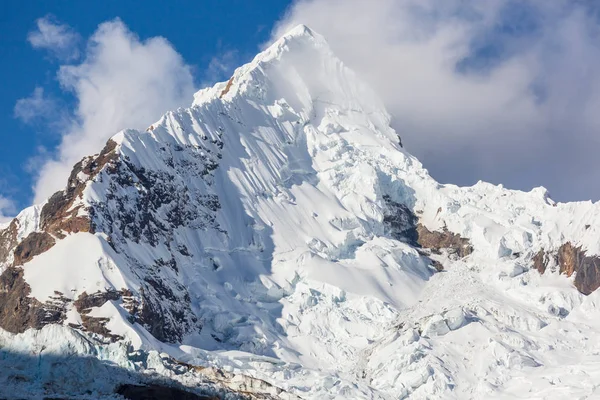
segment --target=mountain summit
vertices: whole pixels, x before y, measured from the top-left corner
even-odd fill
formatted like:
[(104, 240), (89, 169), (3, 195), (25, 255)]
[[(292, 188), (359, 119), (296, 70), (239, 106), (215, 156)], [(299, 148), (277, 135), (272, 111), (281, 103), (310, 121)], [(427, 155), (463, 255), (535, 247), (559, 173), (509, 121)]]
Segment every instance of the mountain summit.
[[(189, 390), (232, 398), (247, 396), (258, 398), (515, 398), (532, 392), (541, 398), (590, 395), (595, 387), (597, 343), (589, 339), (598, 334), (596, 289), (600, 286), (600, 205), (589, 203), (556, 204), (542, 187), (525, 193), (481, 182), (469, 188), (438, 184), (402, 146), (381, 100), (334, 55), (324, 38), (301, 24), (236, 71), (230, 80), (197, 92), (192, 107), (169, 112), (145, 131), (125, 130), (114, 135), (100, 152), (76, 163), (65, 188), (0, 228), (0, 347), (11, 354), (0, 362), (15, 364), (19, 354), (36, 354), (35, 363), (9, 368), (2, 386), (17, 397), (62, 396), (111, 397), (119, 384), (133, 381), (148, 384), (167, 379)], [(38, 360), (52, 360), (54, 369), (39, 370)], [(120, 367), (120, 374), (108, 372), (106, 362)], [(74, 356), (99, 362), (69, 363)]]

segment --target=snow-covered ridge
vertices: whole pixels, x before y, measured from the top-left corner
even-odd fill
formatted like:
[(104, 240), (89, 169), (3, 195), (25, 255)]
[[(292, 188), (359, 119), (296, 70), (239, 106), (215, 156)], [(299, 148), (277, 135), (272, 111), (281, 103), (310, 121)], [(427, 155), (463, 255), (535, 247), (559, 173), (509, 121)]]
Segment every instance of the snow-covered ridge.
[[(25, 210), (0, 233), (0, 304), (24, 304), (16, 314), (0, 308), (0, 326), (15, 333), (57, 324), (85, 335), (98, 346), (131, 346), (118, 357), (135, 357), (135, 351), (162, 352), (188, 364), (221, 367), (235, 375), (262, 379), (278, 388), (277, 397), (295, 395), (305, 398), (467, 398), (514, 397), (525, 387), (550, 395), (593, 392), (594, 375), (564, 380), (565, 364), (575, 373), (593, 368), (596, 345), (585, 339), (598, 332), (587, 320), (596, 313), (596, 292), (586, 298), (572, 284), (586, 273), (586, 284), (594, 284), (595, 256), (600, 254), (598, 237), (600, 206), (596, 203), (554, 203), (542, 187), (524, 193), (481, 182), (466, 189), (434, 182), (418, 160), (404, 150), (381, 101), (331, 51), (323, 37), (300, 25), (239, 69), (230, 80), (198, 92), (191, 107), (169, 112), (145, 131), (126, 130), (115, 135), (98, 155), (87, 157), (75, 167), (66, 189), (44, 204)], [(558, 274), (572, 266), (570, 279)], [(75, 339), (65, 334), (65, 346)]]

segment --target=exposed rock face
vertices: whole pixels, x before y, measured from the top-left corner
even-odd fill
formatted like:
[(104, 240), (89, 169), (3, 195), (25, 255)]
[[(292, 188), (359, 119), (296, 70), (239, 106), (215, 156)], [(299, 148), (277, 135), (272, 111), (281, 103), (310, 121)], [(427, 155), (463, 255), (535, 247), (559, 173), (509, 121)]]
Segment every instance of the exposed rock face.
[(195, 330), (199, 332), (202, 328), (196, 316), (189, 309), (191, 300), (187, 290), (182, 285), (178, 285), (177, 291), (170, 288), (174, 283), (168, 284), (160, 279), (146, 278), (145, 284), (142, 288), (142, 301), (137, 320), (155, 337), (164, 342), (174, 342), (181, 341), (184, 334)]
[[(18, 220), (14, 220), (8, 227), (0, 232), (0, 263), (14, 256), (11, 266), (24, 265), (34, 257), (47, 251), (68, 234), (82, 232), (105, 232), (113, 249), (127, 257), (139, 272), (141, 280), (140, 296), (127, 291), (108, 291), (89, 294), (83, 293), (73, 303), (81, 316), (82, 325), (77, 328), (103, 336), (113, 341), (121, 338), (106, 329), (107, 319), (89, 316), (92, 307), (101, 307), (106, 301), (122, 299), (125, 307), (131, 314), (131, 319), (145, 326), (157, 339), (167, 342), (180, 341), (185, 333), (198, 332), (202, 327), (190, 307), (190, 298), (183, 284), (176, 279), (167, 280), (158, 270), (170, 267), (177, 275), (178, 267), (175, 259), (158, 260), (152, 265), (144, 265), (127, 254), (127, 240), (146, 243), (153, 247), (163, 243), (170, 250), (174, 229), (185, 225), (195, 229), (217, 228), (216, 213), (220, 207), (217, 196), (188, 191), (185, 184), (176, 184), (177, 174), (191, 171), (210, 186), (210, 175), (218, 166), (218, 153), (207, 154), (198, 146), (165, 144), (160, 154), (173, 172), (145, 169), (117, 152), (117, 143), (110, 139), (99, 155), (85, 158), (75, 165), (70, 175), (66, 189), (55, 193), (42, 208), (38, 230), (18, 243)], [(44, 324), (64, 321), (64, 306), (57, 308), (52, 304), (42, 304), (35, 299), (28, 297), (31, 291), (24, 279), (22, 269), (9, 268), (2, 277), (3, 290), (0, 304), (11, 304), (1, 310), (5, 314), (0, 320), (0, 327), (13, 332), (20, 332), (30, 327), (41, 328)], [(94, 179), (107, 180), (106, 202), (83, 203), (82, 196), (88, 183)], [(173, 244), (173, 251), (178, 250), (183, 256), (190, 255), (183, 245)], [(222, 149), (223, 143), (219, 140), (212, 140), (217, 149)]]
[(31, 291), (30, 287), (23, 278), (23, 269), (16, 267), (8, 267), (0, 276), (0, 318), (0, 327), (12, 333), (21, 333), (30, 328), (34, 328), (38, 329), (49, 323), (62, 323), (65, 318), (65, 306), (68, 301), (61, 293), (55, 292), (56, 296), (49, 301), (43, 304), (36, 299), (28, 297)]
[(534, 256), (533, 261), (534, 266), (542, 275), (546, 271), (551, 262), (558, 266), (559, 273), (570, 277), (575, 273), (574, 285), (583, 294), (588, 295), (600, 287), (600, 257), (596, 256), (587, 256), (585, 251), (569, 242), (562, 245), (556, 252), (551, 253), (541, 250)]
[(417, 242), (421, 247), (430, 249), (434, 252), (439, 253), (442, 249), (446, 249), (462, 258), (467, 256), (473, 252), (473, 249), (468, 239), (463, 238), (459, 235), (451, 232), (445, 228), (441, 231), (430, 231), (423, 225), (419, 223), (416, 227), (417, 235)]
[(32, 232), (15, 247), (14, 252), (14, 260), (13, 265), (16, 266), (23, 265), (37, 255), (41, 254), (50, 249), (56, 242), (54, 238), (49, 234), (45, 232)]
[(585, 258), (585, 253), (579, 248), (574, 247), (569, 241), (560, 247), (557, 254), (557, 260), (559, 267), (559, 273), (564, 274), (569, 278), (574, 272), (579, 270), (579, 266), (583, 261), (584, 256)]
[(81, 205), (76, 205), (88, 181), (96, 176), (107, 164), (113, 163), (117, 158), (115, 141), (109, 140), (102, 152), (96, 157), (87, 157), (74, 166), (65, 190), (55, 193), (43, 207), (40, 214), (40, 231), (32, 232), (18, 244), (18, 220), (14, 218), (9, 227), (0, 232), (0, 263), (5, 263), (13, 253), (13, 264), (0, 275), (0, 327), (14, 333), (22, 332), (29, 328), (40, 328), (49, 323), (61, 323), (65, 320), (66, 304), (70, 301), (58, 292), (52, 299), (44, 303), (30, 297), (31, 290), (23, 277), (23, 269), (16, 267), (26, 263), (34, 257), (47, 251), (55, 245), (57, 238), (64, 238), (66, 233), (93, 232), (91, 219)]
[(226, 94), (228, 93), (233, 83), (233, 77), (231, 77), (228, 81), (225, 88), (221, 92), (219, 97), (221, 98)]
[(140, 385), (124, 384), (117, 388), (115, 392), (127, 399), (132, 400), (160, 399), (165, 400), (219, 400), (218, 397), (199, 395), (174, 387), (155, 385), (157, 384), (142, 386)]
[[(430, 231), (423, 225), (419, 223), (419, 219), (407, 205), (392, 201), (389, 195), (384, 195), (383, 198), (387, 206), (387, 210), (383, 220), (384, 224), (389, 227), (389, 232), (390, 236), (397, 240), (403, 241), (413, 246), (430, 249), (435, 253), (439, 254), (443, 248), (444, 249), (462, 258), (472, 253), (473, 249), (468, 239), (463, 238), (459, 235), (451, 232), (445, 228), (441, 231)], [(439, 272), (444, 267), (438, 262), (432, 260), (432, 264)]]
[(548, 256), (544, 250), (540, 250), (533, 258), (533, 268), (537, 270), (540, 274), (544, 274), (547, 268), (548, 264)]
[(86, 215), (81, 215), (82, 205), (75, 205), (76, 201), (79, 199), (85, 188), (88, 181), (92, 179), (109, 163), (108, 169), (112, 171), (116, 166), (116, 162), (118, 155), (115, 150), (116, 148), (116, 142), (109, 140), (104, 148), (99, 155), (95, 157), (86, 157), (75, 165), (70, 175), (66, 189), (55, 193), (47, 202), (42, 209), (40, 217), (40, 225), (41, 229), (59, 238), (63, 238), (66, 233), (89, 232), (93, 233), (94, 231), (90, 217)]
[(87, 331), (103, 336), (114, 342), (123, 338), (121, 336), (112, 334), (106, 327), (106, 323), (110, 320), (107, 318), (93, 317), (88, 315), (93, 307), (100, 307), (108, 301), (114, 300), (118, 300), (122, 297), (122, 292), (113, 290), (109, 290), (104, 292), (97, 292), (89, 295), (85, 292), (80, 295), (73, 303), (77, 310), (80, 314), (82, 322), (82, 328)]
[(121, 297), (121, 292), (113, 290), (109, 290), (104, 292), (97, 292), (90, 295), (85, 292), (80, 295), (77, 300), (74, 301), (74, 305), (79, 313), (85, 312), (89, 312), (91, 308), (96, 307), (100, 307), (108, 301), (113, 300), (119, 300)]
[(418, 235), (416, 228), (418, 221), (417, 217), (408, 206), (391, 200), (390, 196), (384, 194), (383, 198), (387, 206), (388, 210), (384, 216), (383, 222), (390, 228), (390, 234), (394, 239), (406, 242), (412, 245), (417, 245)]
[(11, 222), (9, 226), (5, 229), (0, 231), (0, 266), (7, 261), (11, 253), (17, 244), (18, 234), (18, 221), (15, 217)]

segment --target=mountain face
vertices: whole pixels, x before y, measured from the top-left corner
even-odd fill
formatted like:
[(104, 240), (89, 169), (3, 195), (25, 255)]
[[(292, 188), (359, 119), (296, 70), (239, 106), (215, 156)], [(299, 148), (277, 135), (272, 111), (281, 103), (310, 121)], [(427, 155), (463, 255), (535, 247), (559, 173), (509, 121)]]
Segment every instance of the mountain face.
[[(469, 188), (438, 184), (403, 147), (380, 100), (331, 51), (323, 37), (300, 25), (237, 71), (229, 81), (198, 92), (191, 107), (169, 112), (145, 131), (125, 130), (112, 137), (101, 151), (76, 163), (65, 188), (42, 204), (29, 207), (0, 230), (0, 360), (7, 372), (0, 379), (0, 397), (79, 396), (114, 398), (120, 384), (164, 381), (221, 398), (474, 398), (557, 398), (594, 396), (600, 371), (597, 365), (600, 299), (595, 291), (600, 285), (600, 205), (589, 203), (554, 203), (542, 187), (524, 193), (481, 182)], [(33, 354), (35, 362), (22, 361), (18, 354)], [(53, 366), (39, 370), (43, 360)]]

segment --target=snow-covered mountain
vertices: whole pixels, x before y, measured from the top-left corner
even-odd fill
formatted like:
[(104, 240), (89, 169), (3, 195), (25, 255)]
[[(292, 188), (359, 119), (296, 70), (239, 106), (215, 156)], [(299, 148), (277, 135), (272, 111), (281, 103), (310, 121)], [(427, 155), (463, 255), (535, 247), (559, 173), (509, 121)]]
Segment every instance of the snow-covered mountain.
[(128, 129), (115, 135), (97, 155), (86, 157), (75, 166), (65, 189), (41, 204), (24, 210), (0, 232), (0, 397), (70, 396), (80, 398), (113, 398), (118, 384), (159, 382), (225, 398), (390, 399), (405, 398), (594, 398), (598, 393), (600, 345), (594, 340), (600, 332), (600, 246), (600, 203), (554, 203), (542, 187), (525, 193), (481, 182), (469, 188), (438, 184), (403, 147), (382, 104), (366, 85), (332, 53), (323, 37), (300, 25), (235, 72), (230, 80), (198, 92), (191, 107), (170, 112), (143, 132)]

